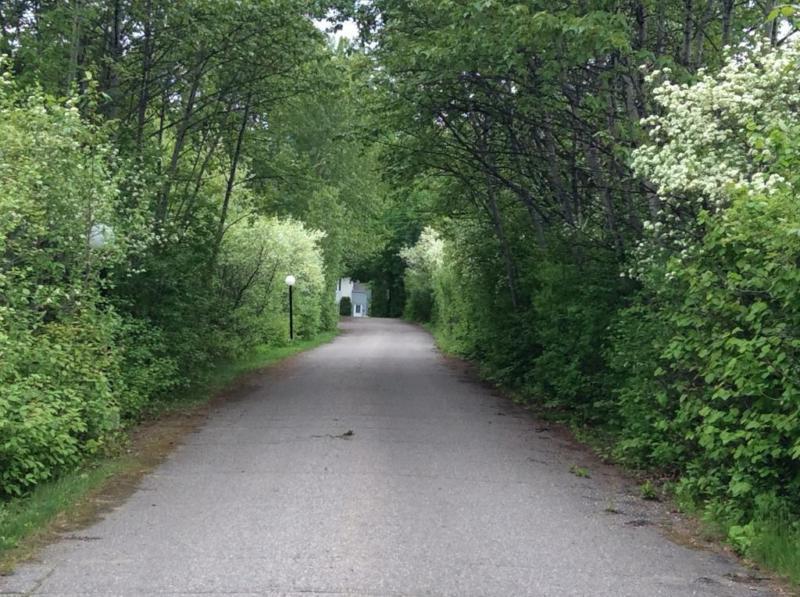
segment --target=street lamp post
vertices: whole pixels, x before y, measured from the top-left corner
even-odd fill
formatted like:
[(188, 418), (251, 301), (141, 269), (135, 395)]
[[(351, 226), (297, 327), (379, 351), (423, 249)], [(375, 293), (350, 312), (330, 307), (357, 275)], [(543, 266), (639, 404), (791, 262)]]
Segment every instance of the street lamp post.
[(291, 275), (287, 275), (285, 279), (285, 283), (287, 284), (289, 292), (289, 330), (290, 340), (293, 340), (294, 335), (293, 332), (293, 287), (296, 282), (295, 276)]

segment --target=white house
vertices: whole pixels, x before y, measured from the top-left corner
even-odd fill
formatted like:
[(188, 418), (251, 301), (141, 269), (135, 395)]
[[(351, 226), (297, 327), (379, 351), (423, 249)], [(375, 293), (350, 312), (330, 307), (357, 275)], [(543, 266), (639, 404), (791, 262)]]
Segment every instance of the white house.
[(371, 290), (368, 285), (355, 281), (348, 277), (338, 279), (335, 297), (337, 306), (344, 297), (350, 298), (352, 305), (352, 311), (351, 315), (354, 317), (368, 317), (369, 305), (371, 298)]
[(336, 290), (335, 299), (337, 306), (343, 297), (352, 298), (352, 293), (354, 282), (348, 277), (344, 278), (340, 278), (338, 281)]

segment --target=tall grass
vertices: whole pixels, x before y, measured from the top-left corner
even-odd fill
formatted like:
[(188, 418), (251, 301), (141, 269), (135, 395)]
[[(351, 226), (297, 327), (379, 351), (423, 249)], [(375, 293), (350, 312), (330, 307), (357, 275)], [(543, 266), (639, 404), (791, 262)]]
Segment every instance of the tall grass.
[(785, 576), (795, 585), (800, 587), (800, 523), (786, 519), (782, 520), (778, 519), (759, 526), (748, 553), (751, 558), (760, 564)]

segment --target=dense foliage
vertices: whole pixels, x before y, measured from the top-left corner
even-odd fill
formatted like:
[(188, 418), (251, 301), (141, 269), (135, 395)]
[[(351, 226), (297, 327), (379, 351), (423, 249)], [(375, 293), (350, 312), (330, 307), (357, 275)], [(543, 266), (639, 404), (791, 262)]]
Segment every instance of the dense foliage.
[(262, 345), (289, 341), (285, 275), (296, 275), (295, 320), (298, 337), (309, 338), (337, 324), (332, 282), (354, 266), (357, 258), (377, 251), (371, 228), (384, 206), (373, 146), (356, 136), (364, 112), (359, 55), (334, 45), (312, 22), (329, 10), (326, 2), (240, 0), (42, 2), (14, 0), (0, 4), (2, 71), (0, 90), (0, 482), (0, 496), (22, 495), (39, 483), (71, 469), (102, 447), (154, 400), (166, 399), (202, 379), (213, 365)]
[(636, 152), (634, 166), (656, 184), (662, 203), (637, 253), (639, 257), (631, 272), (642, 284), (633, 306), (621, 313), (611, 359), (620, 374), (620, 402), (623, 436), (620, 453), (637, 460), (686, 471), (679, 488), (693, 497), (704, 499), (725, 518), (736, 522), (732, 530), (738, 543), (749, 545), (754, 526), (748, 521), (753, 512), (763, 517), (782, 509), (800, 511), (800, 394), (798, 293), (800, 289), (800, 209), (797, 198), (800, 187), (800, 115), (794, 106), (800, 65), (800, 46), (793, 44), (776, 51), (742, 50), (715, 76), (705, 75), (691, 85), (660, 84), (655, 95), (665, 113), (648, 120), (652, 142)]
[(125, 323), (109, 306), (102, 294), (107, 270), (124, 262), (130, 239), (117, 235), (113, 248), (92, 248), (92, 234), (99, 232), (98, 223), (114, 223), (117, 230), (132, 231), (118, 220), (120, 199), (110, 169), (111, 149), (102, 142), (101, 133), (83, 122), (75, 105), (57, 105), (38, 92), (21, 95), (8, 75), (0, 88), (0, 209), (3, 214), (0, 238), (0, 407), (0, 486), (6, 493), (16, 493), (76, 464), (83, 453), (96, 450), (101, 439), (117, 426), (124, 401), (137, 399), (125, 391), (123, 379), (112, 379), (125, 357), (115, 345), (115, 339), (125, 332)]
[(798, 390), (798, 164), (800, 134), (796, 84), (800, 67), (793, 22), (794, 8), (731, 2), (637, 2), (563, 3), (486, 1), (477, 3), (382, 0), (363, 9), (363, 21), (380, 23), (371, 33), (382, 80), (379, 114), (393, 125), (383, 157), (392, 180), (414, 198), (430, 227), (398, 253), (405, 258), (406, 317), (433, 322), (443, 346), (481, 362), (486, 376), (582, 425), (596, 426), (616, 437), (616, 456), (634, 466), (658, 470), (674, 483), (682, 499), (704, 508), (728, 527), (731, 539), (745, 551), (774, 517), (796, 518), (800, 511), (800, 394)]
[(289, 272), (302, 281), (293, 297), (294, 304), (298, 316), (295, 325), (296, 335), (301, 338), (313, 338), (321, 328), (323, 308), (331, 302), (330, 289), (325, 283), (323, 258), (319, 244), (323, 236), (321, 232), (309, 231), (299, 222), (262, 217), (235, 224), (225, 237), (219, 262), (219, 284), (225, 295), (231, 322), (225, 327), (247, 346), (266, 341), (279, 344), (286, 339), (287, 318), (285, 312), (287, 290), (283, 280)]
[(339, 312), (340, 316), (350, 316), (352, 313), (352, 301), (350, 297), (342, 297), (339, 303)]
[[(286, 342), (285, 274), (297, 275), (297, 334), (307, 338), (337, 323), (332, 283), (344, 273), (373, 284), (370, 313), (432, 322), (444, 347), (479, 361), (488, 377), (578, 424), (599, 427), (615, 438), (616, 456), (634, 466), (658, 470), (681, 495), (725, 523), (741, 549), (758, 546), (760, 528), (800, 515), (800, 417), (798, 308), (800, 127), (797, 88), (800, 70), (795, 6), (764, 2), (648, 0), (559, 1), (374, 0), (367, 2), (288, 0), (84, 0), (70, 3), (11, 0), (0, 4), (3, 61), (0, 107), (0, 495), (20, 495), (96, 451), (150, 402), (185, 387), (213, 364), (265, 343)], [(332, 45), (313, 20), (334, 15), (358, 20), (361, 46)]]

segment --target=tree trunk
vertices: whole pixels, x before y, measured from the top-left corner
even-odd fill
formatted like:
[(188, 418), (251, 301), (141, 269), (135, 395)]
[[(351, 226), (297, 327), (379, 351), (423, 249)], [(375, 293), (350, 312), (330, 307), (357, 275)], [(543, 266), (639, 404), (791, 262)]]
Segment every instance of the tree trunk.
[(722, 42), (724, 46), (730, 45), (731, 39), (731, 33), (734, 5), (734, 0), (722, 0)]
[(144, 136), (144, 131), (146, 120), (147, 107), (150, 99), (149, 95), (150, 73), (152, 66), (153, 35), (152, 26), (152, 0), (145, 1), (145, 13), (143, 25), (143, 37), (142, 56), (141, 77), (139, 95), (137, 107), (137, 117), (136, 140), (137, 146), (141, 149)]
[(196, 99), (202, 77), (202, 69), (203, 61), (199, 61), (190, 89), (184, 102), (184, 108), (178, 128), (167, 174), (163, 183), (156, 212), (156, 223), (161, 225), (165, 222), (168, 210), (169, 196), (173, 182), (191, 123)]
[(487, 204), (489, 213), (496, 236), (500, 244), (505, 267), (510, 299), (515, 312), (519, 310), (519, 306), (517, 286), (517, 275), (516, 266), (507, 239), (499, 210), (496, 201), (494, 185), (493, 181), (487, 180)]
[(102, 67), (101, 90), (109, 96), (110, 101), (103, 104), (103, 112), (108, 119), (115, 119), (119, 113), (120, 105), (120, 93), (118, 71), (119, 62), (122, 57), (122, 26), (123, 12), (121, 0), (113, 0), (110, 11), (105, 52), (106, 56)]
[(691, 52), (692, 47), (693, 15), (694, 7), (693, 0), (684, 0), (684, 17), (682, 33), (682, 43), (680, 55), (680, 63), (687, 67), (690, 67), (692, 57)]
[(635, 48), (640, 49), (644, 48), (647, 40), (647, 18), (645, 6), (640, 0), (637, 0), (634, 4), (634, 16), (636, 23), (636, 37)]
[(66, 90), (68, 94), (77, 77), (77, 72), (81, 46), (81, 0), (73, 0), (73, 7), (72, 24), (70, 38), (70, 52), (66, 83)]
[(222, 208), (217, 228), (211, 262), (212, 266), (216, 261), (225, 231), (225, 224), (234, 187), (237, 170), (241, 155), (241, 151), (245, 134), (249, 120), (251, 105), (251, 98), (249, 95), (245, 102), (241, 123), (239, 128), (228, 174)]

